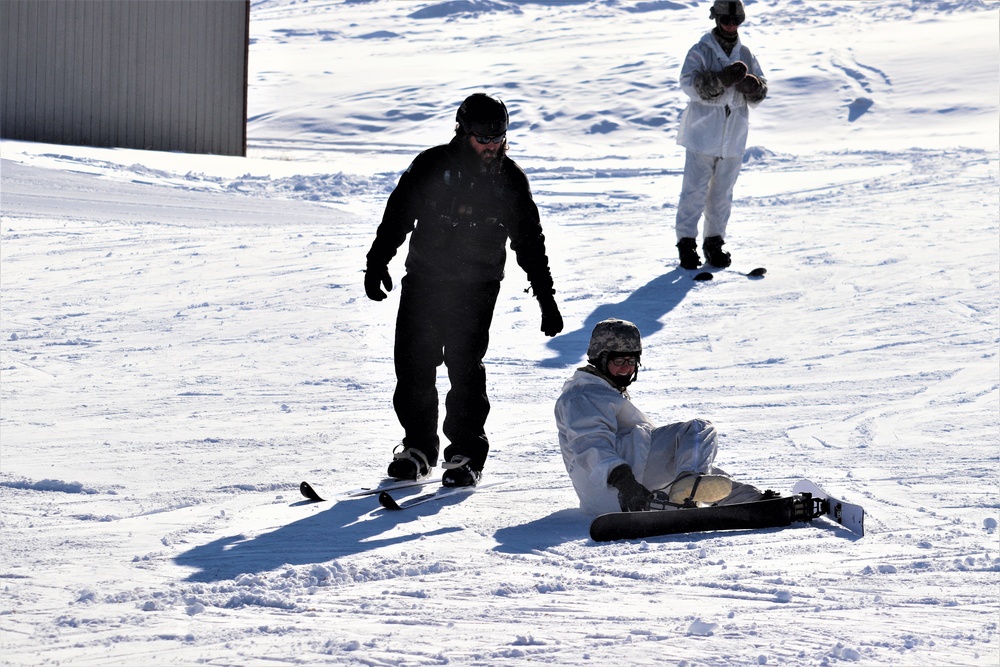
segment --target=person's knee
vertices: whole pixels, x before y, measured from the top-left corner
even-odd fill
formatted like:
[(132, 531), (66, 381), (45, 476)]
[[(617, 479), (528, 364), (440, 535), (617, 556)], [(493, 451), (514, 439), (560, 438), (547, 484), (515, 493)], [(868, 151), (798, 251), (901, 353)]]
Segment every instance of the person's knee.
[(690, 432), (699, 434), (705, 437), (715, 437), (716, 433), (716, 430), (713, 423), (707, 419), (697, 418), (686, 422), (686, 430)]

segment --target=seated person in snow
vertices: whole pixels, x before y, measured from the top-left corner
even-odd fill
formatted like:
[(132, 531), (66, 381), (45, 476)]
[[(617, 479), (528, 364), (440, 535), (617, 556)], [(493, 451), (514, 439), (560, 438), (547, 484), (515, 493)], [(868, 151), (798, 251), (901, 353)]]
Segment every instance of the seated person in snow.
[(595, 325), (588, 349), (588, 365), (577, 370), (564, 386), (555, 408), (560, 445), (565, 465), (584, 511), (595, 515), (611, 512), (656, 509), (669, 509), (703, 503), (727, 504), (759, 500), (764, 496), (758, 488), (732, 481), (726, 473), (713, 465), (717, 452), (717, 433), (711, 422), (701, 419), (656, 426), (631, 402), (626, 388), (636, 379), (642, 349), (640, 332), (633, 323), (618, 319), (607, 319)]

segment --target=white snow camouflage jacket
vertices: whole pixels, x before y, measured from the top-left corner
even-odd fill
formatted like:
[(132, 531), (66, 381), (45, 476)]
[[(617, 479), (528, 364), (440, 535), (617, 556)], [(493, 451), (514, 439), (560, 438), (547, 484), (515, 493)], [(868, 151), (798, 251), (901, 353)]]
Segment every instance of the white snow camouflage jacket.
[(642, 480), (650, 449), (653, 425), (648, 418), (614, 387), (605, 380), (584, 370), (577, 370), (565, 384), (554, 409), (563, 460), (584, 511), (595, 514), (621, 511), (616, 489), (608, 485), (607, 479), (611, 470), (625, 462), (631, 466), (636, 479)]
[(749, 49), (738, 40), (732, 51), (732, 55), (728, 56), (709, 31), (688, 52), (681, 69), (680, 80), (681, 88), (691, 99), (682, 115), (677, 136), (677, 143), (695, 152), (716, 157), (742, 157), (746, 148), (749, 126), (749, 108), (758, 106), (760, 100), (748, 103), (746, 97), (732, 86), (726, 88), (722, 94), (710, 100), (703, 99), (695, 88), (694, 81), (699, 72), (717, 72), (734, 62), (741, 61), (747, 65), (748, 71), (766, 84), (766, 79), (758, 62)]

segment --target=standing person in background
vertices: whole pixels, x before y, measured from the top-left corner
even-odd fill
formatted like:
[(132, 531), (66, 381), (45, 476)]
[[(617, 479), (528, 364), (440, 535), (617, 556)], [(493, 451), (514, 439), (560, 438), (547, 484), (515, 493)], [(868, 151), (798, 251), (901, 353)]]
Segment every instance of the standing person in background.
[(539, 216), (525, 173), (507, 155), (508, 113), (503, 101), (479, 92), (468, 97), (457, 110), (455, 135), (449, 143), (426, 150), (414, 159), (391, 194), (368, 256), (364, 290), (370, 299), (381, 302), (392, 287), (388, 264), (411, 231), (395, 331), (394, 358), (397, 382), (393, 398), (394, 408), (405, 434), (388, 467), (388, 476), (399, 479), (418, 479), (428, 474), (439, 458), (437, 367), (445, 363), (450, 381), (443, 431), (450, 443), (444, 451), (444, 486), (474, 486), (479, 482), (490, 446), (484, 427), (490, 409), (483, 360), (489, 344), (489, 330), (504, 271), (508, 239), (541, 307), (541, 332), (553, 337), (564, 328), (556, 301)]
[(768, 95), (767, 83), (760, 66), (748, 47), (741, 42), (738, 29), (745, 19), (744, 4), (738, 0), (716, 0), (709, 13), (717, 25), (689, 50), (681, 69), (680, 86), (691, 99), (681, 119), (676, 142), (686, 148), (685, 169), (676, 218), (677, 245), (681, 268), (697, 269), (702, 263), (697, 251), (698, 218), (705, 214), (703, 250), (708, 264), (722, 269), (731, 264), (730, 254), (722, 249), (732, 206), (733, 190), (741, 169), (748, 133), (750, 107), (756, 107)]

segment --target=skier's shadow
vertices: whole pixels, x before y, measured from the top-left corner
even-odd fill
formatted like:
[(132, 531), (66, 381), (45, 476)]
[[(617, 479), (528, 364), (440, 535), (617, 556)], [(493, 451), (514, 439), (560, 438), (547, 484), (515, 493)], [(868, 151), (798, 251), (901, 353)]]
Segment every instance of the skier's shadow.
[(558, 510), (547, 516), (528, 523), (509, 526), (495, 531), (494, 537), (498, 543), (494, 550), (502, 553), (523, 554), (530, 554), (588, 537), (588, 529), (591, 518), (578, 508)]
[(562, 368), (579, 363), (586, 352), (594, 326), (602, 320), (613, 317), (627, 320), (635, 323), (644, 338), (657, 332), (662, 328), (661, 318), (679, 305), (694, 284), (687, 270), (676, 269), (657, 277), (637, 289), (626, 298), (618, 303), (598, 305), (586, 319), (581, 328), (555, 337), (547, 343), (548, 347), (556, 352), (557, 356), (541, 361), (540, 366)]
[(420, 539), (424, 537), (458, 531), (462, 527), (446, 527), (426, 533), (415, 531), (383, 537), (397, 525), (436, 513), (444, 507), (460, 502), (466, 496), (460, 494), (399, 512), (383, 511), (374, 496), (342, 500), (321, 511), (311, 511), (303, 507), (310, 501), (290, 503), (289, 514), (299, 511), (309, 512), (308, 516), (265, 533), (249, 537), (241, 533), (219, 538), (205, 544), (192, 547), (174, 558), (175, 564), (196, 569), (185, 580), (196, 582), (212, 582), (232, 579), (242, 574), (253, 574), (275, 570), (282, 566), (327, 563), (337, 558)]

